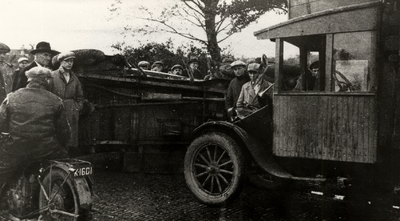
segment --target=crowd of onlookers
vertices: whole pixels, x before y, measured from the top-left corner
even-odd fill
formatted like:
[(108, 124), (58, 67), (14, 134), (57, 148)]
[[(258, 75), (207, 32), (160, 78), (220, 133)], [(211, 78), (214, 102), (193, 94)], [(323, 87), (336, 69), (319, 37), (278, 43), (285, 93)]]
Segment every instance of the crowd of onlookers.
[[(185, 77), (187, 78), (201, 80), (206, 79), (206, 73), (202, 73), (198, 68), (199, 68), (199, 60), (196, 58), (190, 58), (187, 65), (188, 65), (187, 69), (185, 71), (183, 66), (179, 64), (174, 64), (168, 73), (179, 76)], [(162, 72), (164, 71), (165, 67), (164, 63), (161, 61), (156, 61), (152, 64), (150, 66), (150, 62), (146, 61), (140, 61), (138, 64), (139, 67), (144, 70), (149, 70), (153, 71)]]
[[(229, 67), (233, 72), (235, 76), (230, 83), (227, 92), (225, 106), (229, 117), (232, 119), (236, 117), (244, 117), (263, 106), (271, 104), (272, 100), (272, 88), (271, 90), (272, 83), (266, 80), (263, 75), (268, 67), (254, 60), (251, 60), (246, 63), (240, 60), (235, 61), (229, 60), (225, 60), (224, 62), (230, 62)], [(199, 62), (197, 58), (191, 58), (188, 63), (188, 69), (184, 70), (183, 66), (179, 64), (173, 65), (169, 73), (193, 79), (205, 80), (210, 79), (210, 75), (206, 75), (198, 70)], [(164, 68), (164, 63), (161, 61), (157, 61), (151, 64), (147, 61), (141, 61), (137, 64), (141, 69), (154, 71), (163, 72)]]

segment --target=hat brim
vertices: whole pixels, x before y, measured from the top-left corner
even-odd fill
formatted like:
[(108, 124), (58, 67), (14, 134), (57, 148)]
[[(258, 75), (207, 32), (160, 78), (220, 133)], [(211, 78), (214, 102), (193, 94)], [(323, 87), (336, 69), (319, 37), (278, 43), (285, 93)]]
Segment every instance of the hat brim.
[(47, 52), (53, 55), (59, 54), (60, 52), (53, 50), (39, 49), (34, 49), (36, 50), (32, 50), (30, 53), (34, 55), (34, 54), (43, 52)]

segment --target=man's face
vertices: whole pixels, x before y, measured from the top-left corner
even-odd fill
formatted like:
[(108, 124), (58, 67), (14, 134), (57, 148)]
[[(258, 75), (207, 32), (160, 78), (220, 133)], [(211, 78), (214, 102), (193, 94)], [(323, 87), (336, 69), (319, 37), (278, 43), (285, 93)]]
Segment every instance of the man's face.
[(315, 68), (313, 68), (311, 69), (313, 76), (317, 76), (319, 72), (319, 68), (317, 67)]
[(190, 68), (193, 69), (198, 69), (199, 64), (197, 63), (199, 62), (194, 62), (190, 63)]
[(152, 69), (152, 71), (156, 71), (161, 72), (163, 68), (162, 66), (157, 64), (158, 65), (155, 65)]
[(23, 61), (19, 63), (19, 69), (23, 69), (24, 68), (28, 65), (28, 61)]
[(182, 75), (182, 69), (178, 68), (176, 68), (173, 70), (173, 74), (178, 75)]
[(3, 62), (5, 60), (6, 54), (7, 53), (1, 52), (0, 53), (0, 62)]
[(141, 69), (145, 70), (149, 70), (150, 68), (150, 66), (148, 65), (143, 65), (139, 66)]
[(259, 76), (259, 73), (256, 71), (249, 71), (248, 74), (249, 72), (250, 79), (252, 82), (256, 81)]
[(48, 66), (49, 63), (51, 59), (51, 54), (47, 52), (40, 52), (35, 54), (35, 61), (41, 65), (44, 66)]
[(236, 66), (232, 68), (234, 72), (235, 76), (240, 77), (238, 76), (242, 76), (245, 72), (245, 67), (241, 66)]
[(71, 71), (74, 61), (74, 59), (70, 58), (71, 59), (62, 60), (60, 63), (60, 64), (64, 69), (69, 71), (70, 69)]

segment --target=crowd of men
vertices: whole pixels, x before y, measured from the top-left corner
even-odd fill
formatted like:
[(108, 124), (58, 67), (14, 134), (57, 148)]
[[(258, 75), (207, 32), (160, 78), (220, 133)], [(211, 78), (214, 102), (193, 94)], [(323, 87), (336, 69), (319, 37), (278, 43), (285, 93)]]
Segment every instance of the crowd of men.
[(273, 84), (265, 79), (263, 76), (269, 66), (252, 61), (247, 64), (240, 60), (238, 60), (231, 63), (231, 67), (235, 74), (235, 78), (231, 80), (227, 92), (225, 106), (228, 116), (231, 120), (244, 117), (264, 106), (272, 105), (272, 95), (273, 91), (272, 88)]
[[(206, 79), (206, 74), (199, 71), (199, 62), (198, 58), (192, 57), (191, 57), (188, 62), (188, 69), (185, 71), (182, 65), (178, 64), (173, 65), (170, 71), (168, 72), (171, 74), (180, 76), (192, 79), (202, 80)], [(144, 70), (148, 70), (160, 72), (164, 72), (165, 66), (163, 62), (161, 61), (156, 61), (152, 64), (150, 66), (150, 62), (146, 61), (140, 61), (138, 64), (139, 67)]]
[[(7, 145), (0, 144), (0, 178), (7, 178), (1, 173), (10, 170), (28, 161), (35, 160), (51, 159), (72, 156), (78, 151), (78, 125), (79, 115), (83, 105), (83, 92), (81, 84), (72, 70), (75, 57), (73, 52), (60, 52), (52, 50), (48, 42), (39, 42), (34, 50), (30, 52), (34, 57), (34, 61), (28, 64), (28, 58), (22, 57), (18, 59), (19, 67), (13, 73), (11, 64), (7, 63), (4, 59), (10, 49), (6, 44), (0, 43), (0, 131), (8, 136)], [(56, 56), (60, 66), (57, 70), (49, 69), (52, 56)]]
[[(268, 67), (253, 60), (247, 63), (240, 60), (237, 60), (230, 63), (229, 65), (236, 77), (232, 79), (229, 85), (226, 97), (225, 106), (230, 119), (242, 118), (265, 105), (271, 104), (272, 100), (272, 92), (271, 87), (273, 84), (265, 79), (263, 75)], [(203, 80), (207, 80), (208, 76), (203, 74), (198, 70), (199, 62), (196, 58), (190, 58), (188, 63), (189, 67), (185, 73), (183, 66), (179, 64), (172, 66), (170, 73), (188, 78)], [(150, 65), (149, 61), (141, 61), (137, 64), (141, 69), (154, 71), (163, 72), (164, 68), (164, 63), (161, 61), (157, 61)], [(227, 59), (222, 62), (229, 62)]]

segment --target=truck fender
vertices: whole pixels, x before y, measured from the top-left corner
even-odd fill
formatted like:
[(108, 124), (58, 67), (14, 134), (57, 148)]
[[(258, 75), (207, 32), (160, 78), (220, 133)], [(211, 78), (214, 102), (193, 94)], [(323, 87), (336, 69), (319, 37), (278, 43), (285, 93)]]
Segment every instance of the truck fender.
[(244, 144), (245, 148), (249, 151), (253, 159), (258, 166), (266, 172), (277, 177), (284, 178), (292, 178), (293, 176), (280, 167), (271, 154), (266, 146), (262, 144), (240, 127), (232, 123), (223, 121), (211, 121), (203, 124), (194, 130), (194, 135), (198, 135), (206, 131), (221, 131), (227, 133), (231, 136), (235, 136), (241, 140)]

